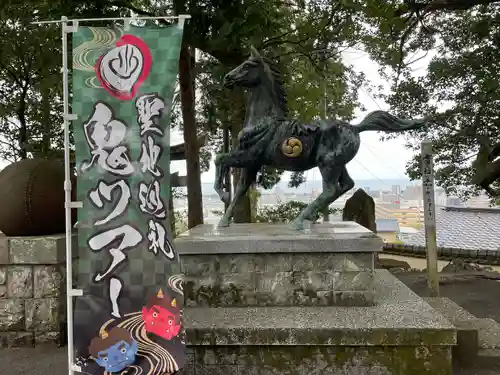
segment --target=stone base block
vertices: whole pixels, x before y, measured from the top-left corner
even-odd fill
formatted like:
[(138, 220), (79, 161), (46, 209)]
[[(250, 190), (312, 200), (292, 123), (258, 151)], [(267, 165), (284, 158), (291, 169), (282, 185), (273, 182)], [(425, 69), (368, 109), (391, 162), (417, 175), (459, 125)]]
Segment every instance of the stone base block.
[(288, 374), (341, 375), (446, 375), (452, 374), (451, 359), (451, 349), (447, 347), (438, 347), (430, 348), (425, 346), (411, 347), (343, 347), (321, 346), (248, 346), (244, 347), (226, 346), (215, 349), (202, 347), (193, 347), (184, 370), (184, 375), (269, 375)]
[[(373, 288), (373, 274), (371, 270), (342, 272), (334, 271), (289, 271), (270, 273), (256, 272), (215, 274), (200, 276), (185, 276), (184, 289), (187, 307), (260, 306), (370, 306), (375, 304), (375, 294)], [(190, 264), (190, 259), (184, 259), (185, 264)], [(184, 269), (189, 273), (189, 267)]]
[(307, 233), (290, 230), (287, 225), (249, 224), (235, 224), (228, 228), (214, 228), (207, 225), (201, 225), (179, 236), (175, 241), (185, 276), (184, 286), (186, 305), (192, 307), (257, 306), (370, 306), (376, 303), (373, 285), (373, 278), (375, 253), (381, 249), (381, 240), (366, 229), (354, 223), (345, 222), (315, 225)]
[[(60, 235), (40, 236), (12, 237), (0, 236), (0, 264), (15, 264), (19, 265), (24, 264), (44, 265), (53, 264), (59, 264), (65, 261), (66, 256), (65, 243), (65, 234), (58, 234)], [(72, 238), (74, 250), (78, 248), (77, 243), (78, 239), (75, 233)]]
[(473, 366), (477, 361), (479, 346), (479, 336), (477, 327), (475, 325), (476, 317), (446, 297), (427, 297), (423, 300), (454, 325), (457, 330), (457, 345), (453, 348), (452, 355), (454, 360), (462, 366)]
[(382, 239), (369, 230), (354, 222), (330, 222), (312, 225), (310, 229), (302, 231), (294, 230), (291, 225), (283, 224), (254, 223), (244, 224), (232, 224), (228, 227), (220, 228), (206, 224), (198, 226), (180, 234), (176, 239), (176, 247), (179, 254), (221, 254), (244, 253), (248, 254), (263, 253), (280, 253), (284, 254), (297, 253), (343, 253), (376, 252), (381, 250), (383, 245)]
[[(65, 234), (59, 235), (20, 237), (8, 237), (0, 235), (0, 346), (15, 347), (23, 346), (28, 347), (41, 344), (61, 345), (61, 331), (65, 329), (66, 313), (66, 263)], [(77, 234), (72, 237), (74, 248), (77, 249)]]
[(386, 270), (376, 270), (374, 276), (374, 291), (380, 298), (376, 307), (298, 307), (194, 308), (185, 308), (187, 344), (191, 349), (184, 374), (237, 375), (287, 375), (291, 374), (338, 375), (420, 375), (424, 374), (451, 375), (452, 367), (451, 352), (457, 341), (456, 328), (447, 320)]

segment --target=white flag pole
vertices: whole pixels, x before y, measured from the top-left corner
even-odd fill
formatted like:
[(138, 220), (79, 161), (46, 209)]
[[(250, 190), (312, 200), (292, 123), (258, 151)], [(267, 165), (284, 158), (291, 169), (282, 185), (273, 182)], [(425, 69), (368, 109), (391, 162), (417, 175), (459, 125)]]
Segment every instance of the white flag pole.
[(64, 134), (64, 154), (65, 176), (64, 186), (65, 198), (66, 260), (66, 266), (67, 322), (68, 366), (68, 374), (73, 375), (74, 356), (73, 339), (73, 300), (71, 295), (72, 287), (72, 247), (71, 208), (71, 190), (70, 167), (69, 132), (69, 99), (67, 57), (67, 17), (62, 17), (62, 22), (61, 26), (62, 32), (62, 60), (63, 92), (63, 112)]
[(82, 290), (77, 290), (73, 289), (73, 266), (72, 261), (73, 257), (72, 246), (72, 232), (71, 209), (83, 207), (81, 202), (72, 202), (71, 195), (72, 190), (71, 177), (71, 169), (70, 146), (69, 131), (70, 121), (77, 120), (77, 116), (69, 113), (68, 51), (68, 44), (67, 35), (77, 30), (78, 26), (77, 22), (72, 22), (72, 26), (68, 26), (68, 22), (67, 17), (61, 17), (62, 41), (62, 68), (61, 70), (63, 78), (63, 113), (64, 135), (64, 155), (65, 177), (64, 185), (65, 199), (65, 226), (66, 248), (66, 281), (67, 327), (68, 355), (68, 374), (73, 375), (75, 371), (81, 370), (74, 362), (73, 305), (73, 297), (83, 295)]

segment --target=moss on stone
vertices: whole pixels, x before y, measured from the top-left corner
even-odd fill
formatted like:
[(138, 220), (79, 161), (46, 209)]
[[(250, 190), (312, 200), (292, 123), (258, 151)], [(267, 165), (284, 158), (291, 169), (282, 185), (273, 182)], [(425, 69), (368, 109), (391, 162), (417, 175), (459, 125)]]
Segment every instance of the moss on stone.
[(302, 375), (322, 368), (333, 373), (340, 371), (348, 373), (358, 373), (365, 372), (368, 368), (372, 369), (370, 373), (381, 375), (397, 375), (401, 374), (410, 375), (451, 375), (451, 356), (449, 347), (427, 347), (423, 346), (405, 347), (368, 347), (310, 346), (232, 346), (200, 347), (195, 347), (197, 366), (237, 365), (249, 368), (255, 368), (266, 369), (268, 373), (283, 375)]

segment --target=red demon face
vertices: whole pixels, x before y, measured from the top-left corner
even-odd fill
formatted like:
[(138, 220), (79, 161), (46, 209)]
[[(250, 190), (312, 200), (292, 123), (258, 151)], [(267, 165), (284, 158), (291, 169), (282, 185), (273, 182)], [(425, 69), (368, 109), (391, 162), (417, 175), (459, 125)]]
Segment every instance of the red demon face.
[(152, 299), (149, 304), (142, 309), (142, 317), (144, 321), (146, 330), (148, 332), (154, 334), (167, 340), (171, 340), (179, 334), (181, 328), (180, 317), (180, 311), (176, 304), (176, 300), (169, 301), (169, 298), (164, 296), (161, 289), (157, 296)]

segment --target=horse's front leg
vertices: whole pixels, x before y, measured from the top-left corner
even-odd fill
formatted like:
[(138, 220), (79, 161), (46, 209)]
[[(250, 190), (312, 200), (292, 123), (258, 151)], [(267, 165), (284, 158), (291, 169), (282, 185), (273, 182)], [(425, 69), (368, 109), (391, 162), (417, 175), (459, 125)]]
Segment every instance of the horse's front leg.
[(219, 196), (221, 200), (225, 205), (229, 204), (230, 193), (224, 190), (224, 186), (225, 178), (228, 174), (227, 171), (228, 167), (223, 164), (224, 157), (229, 154), (220, 154), (217, 155), (214, 163), (216, 168), (216, 174), (214, 186), (214, 189)]
[(237, 185), (234, 197), (224, 215), (221, 219), (218, 225), (220, 227), (225, 227), (229, 226), (230, 221), (233, 216), (235, 207), (240, 200), (246, 193), (252, 184), (255, 180), (257, 173), (260, 168), (250, 167), (252, 168), (246, 168), (241, 171), (240, 179)]
[[(246, 192), (254, 180), (258, 171), (262, 165), (259, 161), (257, 155), (249, 149), (243, 150), (235, 150), (226, 154), (220, 154), (215, 158), (216, 172), (216, 179), (215, 188), (224, 203), (229, 203), (229, 206), (220, 222), (219, 226), (227, 226), (233, 214), (234, 208), (239, 200)], [(229, 198), (229, 193), (224, 192), (223, 187), (225, 173), (229, 167), (247, 169), (251, 172), (242, 171), (241, 177), (236, 189), (234, 198), (231, 203), (227, 202)]]

